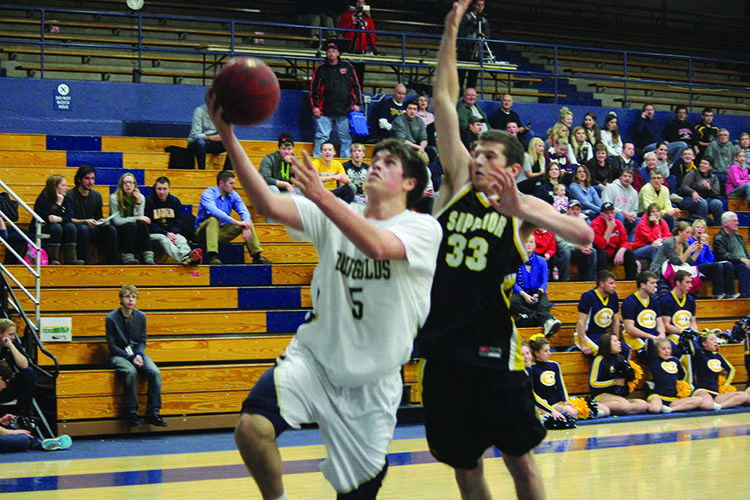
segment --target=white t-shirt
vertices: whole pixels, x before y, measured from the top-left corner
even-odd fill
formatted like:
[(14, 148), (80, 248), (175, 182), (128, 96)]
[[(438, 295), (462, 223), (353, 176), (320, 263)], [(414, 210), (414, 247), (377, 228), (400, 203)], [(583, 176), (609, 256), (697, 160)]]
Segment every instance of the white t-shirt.
[[(414, 337), (429, 313), (431, 288), (442, 231), (437, 220), (428, 215), (407, 211), (383, 221), (367, 219), (376, 226), (392, 231), (404, 244), (407, 260), (374, 261), (366, 256), (311, 202), (304, 197), (294, 196), (295, 202), (302, 221), (304, 237), (312, 241), (320, 258), (311, 283), (313, 311), (307, 322), (300, 326), (294, 341), (307, 348), (324, 367), (332, 383), (340, 386), (355, 387), (398, 369), (409, 359)], [(348, 205), (341, 203), (341, 210), (350, 210), (362, 216), (365, 206)], [(289, 231), (293, 238), (299, 236), (298, 231)]]

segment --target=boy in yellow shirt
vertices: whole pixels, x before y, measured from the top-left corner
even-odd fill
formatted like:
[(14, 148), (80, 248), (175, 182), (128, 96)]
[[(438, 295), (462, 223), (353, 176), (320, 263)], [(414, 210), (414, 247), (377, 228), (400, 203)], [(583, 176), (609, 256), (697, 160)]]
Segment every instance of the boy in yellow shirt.
[(324, 183), (325, 187), (335, 195), (350, 204), (353, 201), (356, 189), (351, 183), (341, 162), (334, 159), (335, 151), (334, 145), (330, 142), (324, 142), (321, 146), (321, 158), (314, 158), (312, 162), (313, 166), (318, 172)]

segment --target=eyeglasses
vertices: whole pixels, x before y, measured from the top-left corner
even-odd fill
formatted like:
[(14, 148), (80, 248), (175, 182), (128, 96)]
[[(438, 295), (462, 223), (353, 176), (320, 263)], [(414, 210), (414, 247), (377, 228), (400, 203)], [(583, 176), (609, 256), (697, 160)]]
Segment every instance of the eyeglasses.
[(135, 181), (128, 180), (126, 180), (122, 182), (124, 183), (122, 184), (135, 184)]

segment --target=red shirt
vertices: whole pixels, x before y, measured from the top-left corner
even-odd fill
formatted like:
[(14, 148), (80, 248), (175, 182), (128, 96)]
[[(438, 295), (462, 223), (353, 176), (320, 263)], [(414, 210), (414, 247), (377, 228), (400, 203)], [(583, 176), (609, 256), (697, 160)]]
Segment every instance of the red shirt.
[(547, 259), (556, 253), (556, 242), (554, 234), (546, 230), (536, 229), (534, 233), (536, 244), (535, 252)]
[(593, 247), (600, 249), (605, 249), (609, 257), (613, 257), (620, 248), (629, 248), (630, 245), (624, 225), (619, 220), (615, 219), (616, 228), (611, 233), (609, 240), (605, 240), (604, 237), (607, 225), (602, 216), (600, 215), (591, 222), (590, 226), (594, 232), (594, 238)]
[(659, 239), (663, 240), (672, 236), (672, 235), (666, 222), (662, 219), (659, 220), (659, 223), (653, 226), (649, 223), (644, 213), (643, 217), (636, 227), (634, 240), (632, 246), (633, 249), (651, 245), (651, 243)]

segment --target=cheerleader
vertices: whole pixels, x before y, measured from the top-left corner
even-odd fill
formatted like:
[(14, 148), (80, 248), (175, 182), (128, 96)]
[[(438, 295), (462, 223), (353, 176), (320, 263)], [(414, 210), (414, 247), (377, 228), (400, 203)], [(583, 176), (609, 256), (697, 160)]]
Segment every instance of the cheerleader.
[(673, 348), (677, 351), (677, 346), (669, 339), (662, 337), (647, 340), (647, 351), (648, 365), (652, 376), (653, 386), (651, 395), (647, 398), (650, 413), (670, 413), (674, 411), (686, 411), (698, 409), (705, 410), (714, 409), (714, 403), (711, 397), (706, 393), (681, 398), (678, 393), (678, 381), (685, 381), (686, 374), (678, 358), (672, 356)]
[(649, 405), (645, 400), (626, 398), (630, 392), (626, 382), (634, 379), (634, 372), (628, 361), (630, 349), (627, 345), (623, 345), (615, 334), (607, 332), (599, 337), (598, 353), (593, 362), (589, 381), (592, 398), (598, 402), (600, 410), (605, 408), (613, 415), (629, 415), (643, 413), (649, 410)]
[(559, 364), (550, 360), (551, 354), (549, 341), (541, 334), (532, 336), (529, 343), (535, 362), (531, 367), (532, 386), (535, 394), (553, 408), (552, 416), (557, 419), (564, 419), (562, 413), (566, 413), (578, 419), (578, 411), (569, 401)]
[[(541, 416), (556, 413), (564, 420), (564, 416), (563, 416), (544, 400), (541, 398), (534, 392), (535, 404), (537, 411), (537, 416), (541, 418)], [(521, 351), (523, 356), (526, 373), (531, 379), (532, 375), (533, 355), (528, 341), (522, 341)]]
[[(694, 396), (711, 397), (713, 401), (715, 409), (730, 408), (750, 403), (750, 392), (721, 392), (721, 388), (729, 389), (735, 374), (735, 369), (718, 351), (719, 344), (717, 336), (713, 333), (705, 333), (700, 336), (697, 342), (693, 341), (687, 344), (690, 350), (691, 361), (690, 365), (693, 373), (695, 391)], [(726, 372), (726, 379), (720, 389), (719, 382), (719, 377), (722, 372)]]

